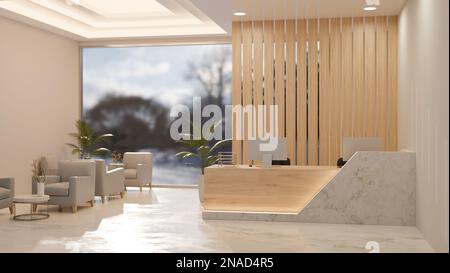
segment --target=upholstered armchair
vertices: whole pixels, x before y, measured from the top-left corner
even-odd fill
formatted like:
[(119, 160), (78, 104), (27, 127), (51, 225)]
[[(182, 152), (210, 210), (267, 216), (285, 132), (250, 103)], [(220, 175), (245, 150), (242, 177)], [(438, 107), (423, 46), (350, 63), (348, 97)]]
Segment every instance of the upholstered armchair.
[(13, 201), (14, 193), (14, 179), (12, 178), (0, 178), (0, 209), (2, 209), (8, 207), (10, 211), (11, 214), (15, 213), (14, 212), (14, 205)]
[(123, 199), (124, 185), (124, 168), (118, 168), (108, 171), (105, 161), (101, 159), (97, 159), (99, 160), (95, 160), (96, 166), (95, 191), (95, 195), (101, 197), (102, 203), (104, 202), (105, 196), (116, 195), (120, 195)]
[(125, 186), (130, 186), (139, 187), (141, 192), (143, 186), (147, 185), (151, 186), (152, 172), (152, 154), (148, 152), (126, 152), (123, 158), (124, 170), (125, 182)]
[[(45, 194), (51, 196), (47, 204), (54, 205), (60, 205), (60, 210), (64, 207), (70, 206), (73, 213), (76, 213), (78, 206), (82, 206), (88, 203), (93, 207), (95, 196), (95, 171), (96, 169), (95, 162), (91, 160), (78, 160), (72, 161), (64, 160), (58, 162), (57, 175), (46, 175)], [(37, 193), (37, 185), (35, 181), (33, 183), (33, 193)]]

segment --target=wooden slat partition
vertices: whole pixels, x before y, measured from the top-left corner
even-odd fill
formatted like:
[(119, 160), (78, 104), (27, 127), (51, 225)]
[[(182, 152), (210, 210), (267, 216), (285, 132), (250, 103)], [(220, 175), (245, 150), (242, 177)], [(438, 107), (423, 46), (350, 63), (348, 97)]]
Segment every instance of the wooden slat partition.
[(308, 165), (318, 165), (318, 102), (318, 34), (317, 32), (318, 28), (316, 19), (312, 19), (308, 21), (308, 58), (307, 62), (308, 76), (307, 100), (308, 114)]
[(290, 20), (286, 22), (286, 135), (288, 142), (288, 156), (291, 160), (291, 164), (296, 164), (296, 132), (295, 128), (296, 124), (296, 97), (295, 82), (296, 80), (295, 69), (296, 62), (295, 57), (295, 43), (296, 39), (295, 34), (295, 30), (296, 28), (294, 20)]
[(331, 115), (330, 106), (331, 99), (330, 94), (331, 89), (330, 74), (330, 23), (329, 19), (321, 19), (320, 22), (319, 32), (320, 48), (320, 68), (319, 75), (320, 73), (319, 86), (319, 138), (320, 152), (319, 156), (320, 160), (320, 165), (326, 165), (328, 162), (330, 154), (330, 133), (330, 127), (331, 123), (330, 120)]
[[(233, 105), (278, 105), (278, 136), (286, 137), (288, 141), (288, 156), (292, 164), (301, 165), (335, 165), (338, 158), (342, 156), (342, 141), (344, 137), (380, 137), (384, 139), (386, 150), (397, 150), (397, 118), (396, 114), (397, 96), (397, 17), (334, 18), (241, 22), (233, 22)], [(247, 140), (233, 139), (233, 151), (237, 157), (237, 163), (249, 164)], [(252, 123), (257, 121), (257, 117), (247, 123), (244, 115), (243, 127), (244, 137), (249, 127), (259, 129)], [(271, 127), (268, 107), (263, 118), (267, 130)], [(236, 131), (236, 123), (232, 127)]]
[[(253, 89), (252, 66), (253, 62), (252, 49), (252, 22), (243, 22), (243, 36), (242, 40), (243, 48), (243, 90), (242, 94), (243, 100), (243, 106), (245, 107), (254, 103), (252, 102), (253, 96)], [(243, 145), (242, 156), (244, 164), (249, 164), (248, 155), (248, 138), (249, 140), (248, 127), (252, 128), (250, 123), (254, 121), (250, 120), (249, 114), (244, 111), (243, 118), (243, 128), (244, 126), (243, 135), (244, 136)]]
[(307, 56), (306, 52), (307, 32), (307, 25), (305, 20), (299, 20), (297, 23), (297, 91), (296, 89), (297, 97), (296, 113), (297, 115), (297, 165), (307, 165)]
[(331, 19), (330, 45), (330, 76), (331, 80), (330, 99), (332, 102), (330, 106), (331, 115), (330, 146), (330, 156), (324, 165), (331, 164), (336, 164), (337, 160), (340, 156), (341, 136), (341, 117), (342, 103), (341, 74), (342, 70), (341, 65), (341, 42), (340, 23), (340, 19)]
[(397, 16), (388, 17), (388, 76), (388, 98), (388, 117), (387, 126), (388, 130), (387, 137), (387, 150), (392, 151), (397, 150), (397, 87), (397, 54), (398, 46), (397, 42), (398, 20)]
[[(242, 105), (242, 28), (241, 24), (233, 24), (232, 27), (232, 87), (232, 102), (233, 106)], [(236, 115), (233, 115), (232, 120), (233, 139), (232, 140), (232, 151), (234, 155), (234, 159), (236, 164), (242, 164), (242, 144), (241, 137), (237, 135), (238, 132), (242, 132), (242, 123), (239, 129), (237, 126)]]
[(282, 20), (275, 22), (275, 47), (276, 51), (275, 64), (275, 103), (278, 107), (278, 137), (285, 137), (285, 22)]

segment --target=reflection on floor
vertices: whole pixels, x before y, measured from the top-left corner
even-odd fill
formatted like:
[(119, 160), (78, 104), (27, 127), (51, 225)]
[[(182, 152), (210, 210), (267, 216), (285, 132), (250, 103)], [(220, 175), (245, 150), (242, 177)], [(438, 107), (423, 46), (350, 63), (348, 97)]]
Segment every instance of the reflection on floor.
[[(150, 192), (146, 191), (129, 190), (124, 199), (112, 199), (102, 204), (98, 199), (94, 208), (80, 208), (77, 214), (72, 214), (68, 209), (58, 213), (57, 207), (49, 206), (50, 218), (42, 221), (22, 222), (10, 220), (8, 208), (0, 210), (0, 252), (369, 252), (365, 248), (368, 241), (375, 241), (379, 243), (381, 252), (429, 252), (433, 251), (415, 227), (401, 227), (284, 223), (269, 222), (209, 221), (202, 220), (196, 189), (177, 189), (155, 188)], [(29, 207), (25, 205), (16, 207), (18, 211), (28, 211)], [(38, 209), (45, 210), (45, 206)]]

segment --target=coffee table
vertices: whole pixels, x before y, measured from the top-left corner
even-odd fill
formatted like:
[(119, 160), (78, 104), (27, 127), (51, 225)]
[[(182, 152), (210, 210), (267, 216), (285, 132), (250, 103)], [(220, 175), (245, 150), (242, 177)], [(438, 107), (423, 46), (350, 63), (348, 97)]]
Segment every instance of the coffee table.
[(50, 197), (49, 195), (43, 195), (41, 196), (33, 194), (31, 195), (21, 195), (15, 196), (12, 201), (16, 204), (30, 204), (30, 213), (26, 214), (22, 214), (16, 215), (16, 211), (14, 208), (14, 215), (13, 219), (15, 220), (22, 221), (30, 221), (41, 220), (49, 218), (50, 215), (47, 213), (38, 213), (34, 211), (34, 208), (38, 205), (47, 205)]

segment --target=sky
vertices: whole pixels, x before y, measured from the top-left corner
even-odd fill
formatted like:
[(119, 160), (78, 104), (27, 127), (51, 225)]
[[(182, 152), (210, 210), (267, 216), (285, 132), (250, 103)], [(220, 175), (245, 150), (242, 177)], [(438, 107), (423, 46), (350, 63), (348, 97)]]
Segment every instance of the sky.
[[(222, 47), (232, 48), (230, 44), (224, 45), (197, 45), (138, 47), (118, 48), (83, 48), (83, 108), (87, 109), (95, 105), (105, 94), (113, 92), (122, 95), (136, 95), (148, 98), (156, 98), (162, 103), (170, 106), (184, 102), (198, 92), (197, 87), (185, 78), (188, 71), (188, 62), (197, 62), (203, 59), (205, 55)], [(231, 58), (226, 68), (231, 72)]]

